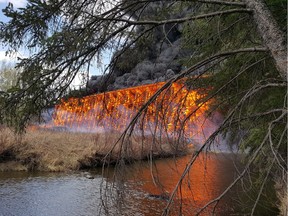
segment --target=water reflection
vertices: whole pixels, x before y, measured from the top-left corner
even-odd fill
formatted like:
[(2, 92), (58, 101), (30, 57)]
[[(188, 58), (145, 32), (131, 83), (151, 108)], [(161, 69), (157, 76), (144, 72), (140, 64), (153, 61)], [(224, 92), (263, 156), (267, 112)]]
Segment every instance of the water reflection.
[[(132, 165), (120, 167), (116, 173), (112, 171), (106, 173), (105, 177), (110, 183), (114, 182), (113, 186), (114, 188), (113, 192), (106, 194), (114, 199), (115, 203), (107, 206), (112, 210), (116, 206), (121, 206), (121, 211), (117, 214), (124, 215), (129, 215), (136, 210), (139, 215), (145, 215), (150, 216), (157, 215), (161, 215), (168, 202), (170, 196), (181, 176), (189, 161), (191, 156), (186, 156), (181, 158), (157, 160), (153, 162), (140, 162)], [(234, 179), (235, 173), (235, 164), (237, 160), (235, 155), (229, 154), (220, 154), (209, 153), (201, 154), (195, 163), (187, 176), (183, 181), (176, 194), (171, 205), (169, 215), (195, 215), (198, 210), (211, 200), (219, 196)], [(218, 215), (229, 215), (232, 211), (230, 198), (226, 197), (218, 203), (215, 214)], [(200, 215), (210, 215), (213, 210), (213, 205), (205, 211)]]
[[(175, 196), (170, 211), (170, 215), (179, 215), (180, 212), (184, 215), (194, 215), (203, 206), (208, 202), (221, 194), (224, 190), (234, 179), (235, 166), (234, 162), (235, 158), (230, 154), (217, 154), (212, 153), (208, 154), (202, 154), (194, 164), (188, 175), (184, 179)], [(155, 161), (155, 163), (138, 163), (128, 168), (123, 168), (122, 172), (129, 183), (126, 190), (138, 191), (128, 198), (136, 201), (132, 202), (129, 202), (129, 208), (137, 208), (146, 215), (160, 215), (166, 206), (170, 196), (181, 176), (189, 161), (191, 156), (187, 156), (182, 158), (172, 159), (166, 159)], [(229, 203), (230, 201), (227, 199), (220, 202), (216, 211), (216, 215), (228, 214), (231, 210)], [(212, 210), (212, 206), (205, 211), (200, 215), (210, 215)], [(137, 207), (133, 207), (133, 205), (137, 205)]]
[[(82, 173), (71, 174), (41, 173), (0, 173), (0, 215), (29, 215), (33, 216), (44, 215), (66, 216), (75, 215), (104, 215), (108, 213), (111, 215), (137, 215), (150, 216), (161, 215), (163, 210), (167, 204), (168, 197), (173, 190), (188, 162), (191, 157), (187, 156), (182, 158), (172, 159), (164, 159), (155, 161), (155, 163), (147, 162), (141, 162), (126, 166), (117, 170), (117, 172), (113, 169), (108, 169), (104, 175), (100, 175), (102, 170), (96, 170), (88, 174), (94, 176), (94, 179), (89, 179)], [(210, 200), (218, 196), (232, 180), (234, 176), (234, 170), (233, 157), (230, 155), (210, 154), (202, 154), (185, 179), (172, 204), (170, 215), (179, 215), (179, 209), (182, 209), (183, 215), (194, 215), (197, 210)], [(228, 215), (231, 210), (229, 206), (230, 201), (227, 199), (219, 203), (219, 208), (216, 209), (216, 215)], [(210, 209), (200, 215), (210, 215)], [(107, 209), (100, 207), (104, 203)], [(154, 179), (150, 177), (153, 172)]]

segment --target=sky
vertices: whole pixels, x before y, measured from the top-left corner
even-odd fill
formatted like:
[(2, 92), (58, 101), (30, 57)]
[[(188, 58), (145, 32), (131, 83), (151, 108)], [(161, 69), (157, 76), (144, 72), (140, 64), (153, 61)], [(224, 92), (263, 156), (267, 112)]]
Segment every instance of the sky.
[[(4, 16), (3, 12), (2, 11), (8, 4), (10, 2), (12, 3), (14, 7), (18, 8), (21, 7), (25, 7), (26, 4), (26, 0), (0, 0), (0, 21), (5, 22), (9, 21), (8, 20), (8, 18)], [(15, 53), (11, 56), (6, 56), (5, 53), (6, 51), (4, 46), (0, 45), (0, 61), (4, 61), (10, 63), (16, 63), (17, 59), (17, 57), (24, 57), (24, 54), (22, 53)]]
[(19, 7), (24, 7), (26, 4), (26, 0), (0, 0), (0, 3), (1, 7), (5, 7), (8, 3), (9, 2), (10, 2), (14, 5), (13, 6), (18, 8)]

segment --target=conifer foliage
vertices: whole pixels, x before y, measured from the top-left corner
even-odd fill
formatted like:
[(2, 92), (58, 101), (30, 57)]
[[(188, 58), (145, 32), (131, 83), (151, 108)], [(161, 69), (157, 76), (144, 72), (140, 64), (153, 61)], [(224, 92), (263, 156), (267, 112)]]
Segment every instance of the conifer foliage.
[[(211, 144), (216, 135), (223, 134), (242, 151), (248, 152), (245, 168), (234, 181), (233, 186), (246, 176), (252, 166), (257, 174), (257, 196), (248, 213), (257, 214), (258, 203), (270, 178), (281, 183), (283, 187), (287, 184), (287, 48), (286, 40), (287, 4), (286, 0), (245, 0), (241, 1), (217, 0), (171, 0), (167, 1), (151, 0), (130, 1), (126, 0), (29, 0), (25, 8), (14, 9), (11, 3), (2, 11), (11, 20), (7, 23), (0, 23), (0, 42), (8, 47), (8, 52), (13, 52), (23, 48), (29, 49), (31, 53), (29, 57), (23, 58), (17, 66), (21, 71), (17, 85), (0, 94), (0, 120), (22, 131), (32, 115), (39, 114), (43, 108), (52, 105), (65, 95), (70, 84), (77, 74), (88, 70), (99, 62), (103, 53), (113, 49), (114, 55), (111, 63), (107, 69), (107, 77), (112, 76), (115, 68), (130, 69), (140, 61), (154, 54), (149, 47), (155, 38), (169, 45), (169, 36), (177, 24), (183, 53), (180, 62), (182, 70), (169, 79), (166, 83), (146, 105), (147, 106), (163, 91), (170, 87), (172, 83), (186, 76), (188, 85), (197, 88), (208, 89), (207, 97), (198, 104), (214, 99), (211, 111), (216, 110), (223, 112), (225, 119), (218, 129), (207, 141), (202, 148)], [(224, 194), (208, 203), (205, 207), (217, 205)], [(191, 160), (191, 167), (197, 156), (196, 153)], [(131, 49), (136, 55), (128, 56)], [(144, 107), (138, 112), (146, 112)], [(166, 212), (172, 202), (167, 205)], [(130, 126), (133, 130), (133, 121)]]

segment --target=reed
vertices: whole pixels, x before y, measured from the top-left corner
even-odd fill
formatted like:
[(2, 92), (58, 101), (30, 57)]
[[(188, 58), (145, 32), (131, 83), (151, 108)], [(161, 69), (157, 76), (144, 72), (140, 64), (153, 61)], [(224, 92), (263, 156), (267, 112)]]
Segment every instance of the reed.
[(4, 127), (0, 127), (0, 171), (16, 170), (37, 171), (51, 171), (56, 172), (63, 171), (76, 170), (95, 167), (99, 167), (106, 164), (115, 164), (120, 160), (130, 161), (161, 157), (166, 157), (186, 152), (186, 147), (176, 148), (171, 144), (174, 142), (166, 138), (161, 140), (150, 137), (134, 136), (124, 140), (120, 139), (121, 134), (116, 132), (102, 133), (86, 133), (45, 130), (37, 129), (29, 130), (21, 136), (15, 135), (12, 131)]

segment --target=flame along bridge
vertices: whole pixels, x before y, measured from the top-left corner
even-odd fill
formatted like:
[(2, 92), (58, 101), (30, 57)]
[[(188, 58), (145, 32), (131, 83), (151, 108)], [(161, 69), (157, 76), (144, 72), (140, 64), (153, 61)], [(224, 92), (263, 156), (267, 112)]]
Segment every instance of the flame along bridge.
[[(164, 83), (163, 82), (151, 84), (97, 94), (80, 98), (71, 98), (67, 100), (62, 100), (60, 104), (56, 106), (56, 110), (54, 114), (53, 124), (58, 127), (66, 127), (70, 130), (77, 131), (95, 132), (100, 131), (111, 131), (123, 132), (137, 112)], [(189, 90), (183, 82), (173, 83), (169, 89), (163, 91), (153, 103), (148, 106), (146, 111), (142, 115), (135, 128), (136, 131), (144, 131), (147, 133), (152, 133), (156, 131), (170, 135), (175, 134), (182, 130), (186, 136), (190, 137), (201, 131), (201, 122), (203, 123), (204, 117), (203, 112), (207, 110), (209, 105), (207, 103), (201, 106), (195, 114), (194, 112), (197, 107), (197, 100), (205, 96), (196, 90)]]

